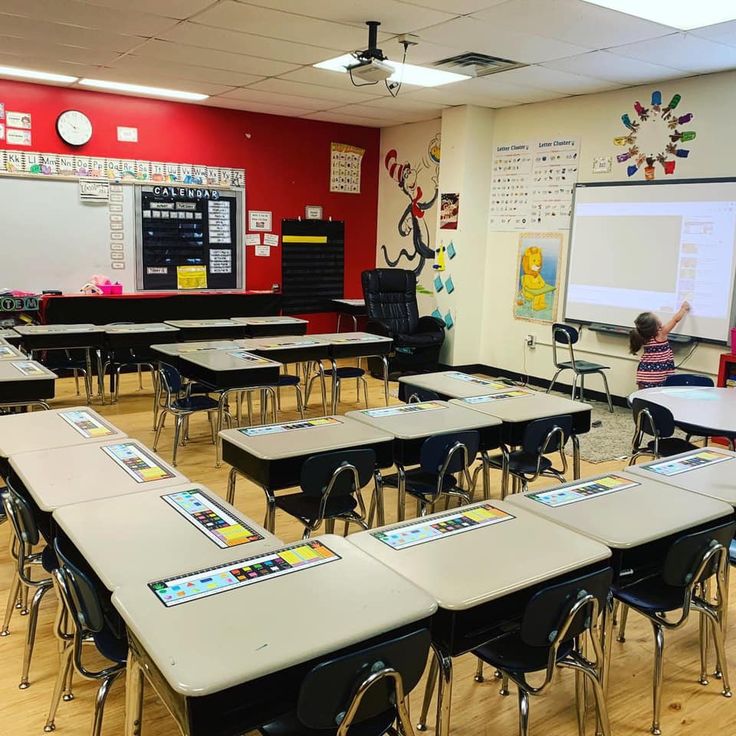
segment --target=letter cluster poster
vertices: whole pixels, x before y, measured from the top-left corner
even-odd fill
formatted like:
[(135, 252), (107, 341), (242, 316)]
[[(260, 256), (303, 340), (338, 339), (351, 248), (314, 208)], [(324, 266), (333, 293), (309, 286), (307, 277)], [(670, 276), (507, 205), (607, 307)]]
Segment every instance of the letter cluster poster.
[(550, 230), (568, 229), (570, 225), (573, 192), (577, 179), (579, 160), (579, 142), (577, 138), (558, 137), (541, 140), (503, 144), (495, 147), (492, 169), (490, 220), (491, 229), (498, 231), (526, 230), (532, 227)]

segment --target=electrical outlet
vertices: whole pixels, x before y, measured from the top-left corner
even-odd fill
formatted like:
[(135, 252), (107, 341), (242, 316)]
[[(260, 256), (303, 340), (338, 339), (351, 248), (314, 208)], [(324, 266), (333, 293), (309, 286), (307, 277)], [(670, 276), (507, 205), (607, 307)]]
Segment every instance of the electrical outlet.
[(536, 338), (533, 334), (528, 334), (525, 339), (525, 343), (529, 348), (534, 349), (536, 346)]

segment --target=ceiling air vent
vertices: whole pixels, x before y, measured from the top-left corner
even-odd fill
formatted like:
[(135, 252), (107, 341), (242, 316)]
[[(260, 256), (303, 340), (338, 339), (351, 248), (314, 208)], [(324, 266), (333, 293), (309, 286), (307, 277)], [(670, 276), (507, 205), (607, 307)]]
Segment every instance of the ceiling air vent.
[(484, 54), (477, 52), (464, 52), (464, 53), (434, 62), (433, 66), (448, 71), (465, 74), (475, 77), (480, 77), (527, 66), (527, 64)]

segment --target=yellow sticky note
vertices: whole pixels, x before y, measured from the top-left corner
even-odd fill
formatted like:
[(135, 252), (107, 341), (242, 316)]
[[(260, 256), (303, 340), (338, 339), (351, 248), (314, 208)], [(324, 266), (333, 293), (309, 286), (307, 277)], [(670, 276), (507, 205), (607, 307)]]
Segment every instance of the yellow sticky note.
[(207, 272), (205, 266), (177, 266), (177, 289), (183, 290), (200, 289), (207, 289)]

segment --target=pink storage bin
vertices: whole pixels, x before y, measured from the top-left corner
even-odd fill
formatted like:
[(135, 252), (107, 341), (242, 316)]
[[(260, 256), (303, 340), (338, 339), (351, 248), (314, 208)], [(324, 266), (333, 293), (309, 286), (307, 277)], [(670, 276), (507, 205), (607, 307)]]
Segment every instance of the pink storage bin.
[(117, 283), (115, 284), (108, 284), (100, 285), (99, 287), (104, 295), (119, 295), (123, 293), (123, 288), (121, 284)]

